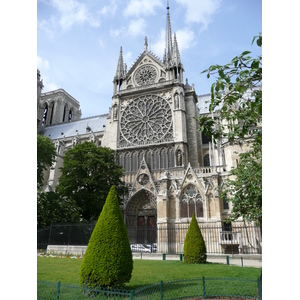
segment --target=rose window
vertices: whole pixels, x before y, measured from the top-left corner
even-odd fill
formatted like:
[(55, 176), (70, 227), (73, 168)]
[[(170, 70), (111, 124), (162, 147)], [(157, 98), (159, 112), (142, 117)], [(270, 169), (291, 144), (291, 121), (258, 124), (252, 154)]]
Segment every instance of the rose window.
[(155, 68), (153, 66), (147, 65), (149, 66), (144, 66), (138, 69), (138, 70), (135, 75), (135, 80), (138, 85), (154, 84), (152, 83), (154, 83), (157, 76), (157, 72)]
[(120, 145), (131, 144), (145, 144), (158, 142), (168, 138), (172, 138), (172, 112), (169, 103), (164, 99), (158, 96), (152, 95), (144, 96), (134, 100), (125, 108), (122, 114), (120, 124), (121, 133), (120, 140)]

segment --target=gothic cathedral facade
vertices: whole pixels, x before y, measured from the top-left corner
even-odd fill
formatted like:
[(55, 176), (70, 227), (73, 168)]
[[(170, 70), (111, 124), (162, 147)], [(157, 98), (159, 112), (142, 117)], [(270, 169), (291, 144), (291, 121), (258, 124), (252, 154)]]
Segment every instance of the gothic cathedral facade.
[[(200, 112), (199, 107), (209, 96), (197, 96), (194, 84), (190, 85), (183, 77), (184, 68), (181, 60), (175, 33), (172, 38), (169, 8), (167, 8), (166, 41), (163, 61), (149, 50), (145, 36), (144, 51), (129, 70), (123, 60), (123, 55), (121, 47), (115, 76), (113, 80), (114, 86), (111, 105), (108, 114), (82, 119), (79, 102), (62, 89), (45, 93), (41, 92), (43, 84), (38, 70), (38, 127), (41, 133), (52, 139), (57, 151), (57, 160), (45, 175), (45, 190), (54, 190), (59, 178), (59, 169), (62, 165), (65, 152), (78, 143), (89, 141), (116, 150), (120, 164), (124, 170), (124, 180), (129, 188), (129, 195), (122, 200), (122, 210), (131, 243), (144, 243), (159, 242), (157, 247), (163, 247), (164, 242), (176, 252), (182, 252), (183, 238), (177, 234), (168, 235), (167, 231), (160, 231), (155, 228), (174, 228), (180, 225), (188, 225), (194, 211), (198, 222), (205, 224), (215, 223), (222, 224), (230, 212), (231, 205), (219, 197), (218, 188), (227, 172), (235, 164), (234, 151), (239, 150), (237, 145), (228, 148), (216, 147), (209, 141), (203, 139), (197, 122)], [(155, 229), (154, 235), (148, 235)]]

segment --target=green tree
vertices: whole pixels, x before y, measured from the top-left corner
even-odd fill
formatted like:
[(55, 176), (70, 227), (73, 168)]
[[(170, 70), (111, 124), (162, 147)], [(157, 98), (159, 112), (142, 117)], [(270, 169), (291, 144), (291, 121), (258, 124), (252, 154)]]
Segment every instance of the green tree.
[(37, 228), (43, 228), (49, 226), (52, 222), (57, 223), (61, 223), (80, 222), (80, 214), (79, 209), (77, 205), (73, 200), (69, 199), (62, 199), (58, 193), (54, 192), (47, 192), (39, 191), (38, 195), (37, 208)]
[(133, 268), (133, 261), (127, 232), (119, 204), (117, 194), (114, 186), (112, 186), (108, 195), (104, 206), (89, 241), (80, 270), (80, 280), (83, 285), (89, 287), (103, 286), (108, 287), (120, 287), (125, 283), (130, 281)]
[[(240, 154), (240, 160), (236, 169), (232, 169), (220, 192), (221, 197), (227, 197), (233, 203), (231, 221), (241, 217), (245, 220), (249, 220), (261, 224), (262, 220), (262, 112), (262, 55), (253, 58), (250, 51), (244, 51), (241, 55), (234, 57), (231, 62), (225, 65), (213, 65), (201, 73), (207, 73), (208, 79), (212, 74), (217, 75), (217, 80), (212, 84), (211, 91), (211, 99), (209, 107), (210, 114), (201, 116), (199, 120), (200, 124), (200, 131), (203, 131), (205, 135), (212, 136), (215, 143), (220, 140), (232, 143), (236, 141), (245, 142), (250, 145), (250, 150)], [(258, 47), (262, 47), (262, 34), (253, 38), (252, 45), (255, 41)]]
[(38, 189), (41, 189), (43, 185), (43, 173), (47, 168), (51, 167), (52, 164), (55, 160), (56, 153), (55, 148), (51, 140), (51, 139), (40, 134), (37, 134), (37, 185)]
[(85, 142), (81, 144), (78, 144), (73, 148), (66, 152), (61, 170), (61, 175), (59, 179), (59, 183), (56, 190), (62, 197), (76, 203), (80, 210), (81, 218), (87, 221), (97, 220), (100, 213), (105, 202), (106, 197), (109, 192), (111, 186), (115, 184), (119, 197), (121, 197), (127, 192), (125, 185), (121, 180), (123, 172), (121, 167), (116, 164), (116, 152), (106, 147), (98, 147), (90, 142)]
[(185, 239), (183, 253), (183, 261), (186, 263), (192, 264), (196, 264), (205, 263), (207, 258), (206, 253), (206, 249), (205, 242), (203, 238), (202, 234), (195, 217), (195, 212), (193, 212), (193, 214), (192, 219), (187, 232)]

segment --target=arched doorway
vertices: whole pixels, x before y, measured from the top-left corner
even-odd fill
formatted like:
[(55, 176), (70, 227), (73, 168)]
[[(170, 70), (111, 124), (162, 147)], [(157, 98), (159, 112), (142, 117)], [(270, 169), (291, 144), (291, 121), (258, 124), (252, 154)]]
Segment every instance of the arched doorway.
[(143, 244), (151, 244), (157, 242), (156, 221), (157, 215), (157, 211), (156, 198), (153, 193), (145, 189), (142, 189), (133, 195), (126, 205), (125, 214), (126, 221), (126, 225), (130, 242), (132, 244), (138, 243)]

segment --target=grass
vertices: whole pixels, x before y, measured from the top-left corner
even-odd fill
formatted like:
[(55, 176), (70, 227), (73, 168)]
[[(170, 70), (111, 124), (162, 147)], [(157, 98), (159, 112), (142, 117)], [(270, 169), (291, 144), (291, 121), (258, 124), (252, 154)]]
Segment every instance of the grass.
[[(198, 264), (186, 264), (181, 261), (176, 261), (142, 260), (134, 260), (134, 263), (131, 281), (125, 285), (125, 289), (136, 289), (142, 286), (150, 284), (158, 283), (161, 281), (170, 281), (182, 279), (201, 278), (201, 276), (219, 278), (223, 277), (230, 278), (237, 278), (252, 279), (256, 280), (261, 275), (261, 269), (249, 267), (230, 266), (222, 264), (217, 264), (211, 263), (196, 265)], [(37, 280), (56, 283), (59, 281), (66, 284), (80, 284), (79, 275), (82, 259), (68, 258), (48, 257), (37, 257)]]

